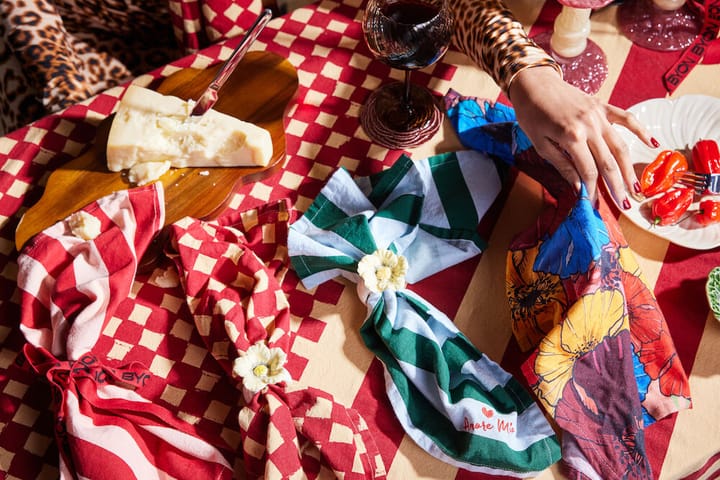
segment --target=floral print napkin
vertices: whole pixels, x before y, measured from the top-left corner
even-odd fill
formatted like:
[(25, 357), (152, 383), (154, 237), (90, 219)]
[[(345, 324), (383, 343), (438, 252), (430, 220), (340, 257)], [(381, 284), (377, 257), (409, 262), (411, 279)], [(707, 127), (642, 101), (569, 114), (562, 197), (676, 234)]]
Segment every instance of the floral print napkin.
[(445, 98), (449, 118), (464, 145), (484, 152), (515, 167), (541, 183), (546, 189), (545, 208), (534, 227), (517, 235), (511, 243), (507, 256), (506, 284), (515, 337), (520, 348), (528, 353), (521, 369), (540, 403), (561, 430), (563, 462), (578, 478), (653, 478), (645, 452), (644, 428), (663, 417), (691, 406), (689, 385), (664, 319), (610, 208), (601, 196), (596, 208), (589, 202), (584, 186), (578, 193), (546, 162), (539, 157), (516, 122), (512, 108), (450, 91)]

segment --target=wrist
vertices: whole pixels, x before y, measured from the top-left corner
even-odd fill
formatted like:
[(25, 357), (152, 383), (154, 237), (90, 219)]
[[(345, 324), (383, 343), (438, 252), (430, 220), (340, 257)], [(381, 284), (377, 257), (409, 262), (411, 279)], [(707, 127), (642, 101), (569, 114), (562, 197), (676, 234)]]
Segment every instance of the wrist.
[(552, 82), (558, 79), (562, 80), (562, 71), (559, 65), (555, 64), (542, 64), (540, 65), (529, 65), (516, 72), (509, 81), (506, 93), (509, 99), (517, 96), (520, 91), (526, 91), (535, 88), (548, 82)]

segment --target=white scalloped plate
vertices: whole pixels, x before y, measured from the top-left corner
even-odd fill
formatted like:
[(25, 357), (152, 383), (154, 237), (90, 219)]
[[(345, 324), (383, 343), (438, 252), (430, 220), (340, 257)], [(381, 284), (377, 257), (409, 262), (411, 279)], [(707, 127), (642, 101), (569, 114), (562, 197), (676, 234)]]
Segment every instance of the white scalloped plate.
[[(700, 139), (709, 138), (720, 142), (720, 98), (701, 95), (687, 95), (672, 99), (659, 98), (645, 101), (628, 108), (661, 144), (658, 149), (649, 148), (624, 127), (615, 126), (628, 145), (637, 176), (640, 178), (643, 168), (654, 160), (659, 152), (666, 149), (673, 149), (683, 151), (690, 162), (690, 149)], [(676, 225), (668, 226), (657, 226), (652, 224), (650, 211), (652, 198), (638, 202), (630, 197), (631, 209), (620, 211), (639, 227), (675, 244), (693, 249), (704, 250), (720, 246), (720, 224), (704, 226), (690, 217)], [(697, 202), (691, 206), (691, 210), (697, 210)]]

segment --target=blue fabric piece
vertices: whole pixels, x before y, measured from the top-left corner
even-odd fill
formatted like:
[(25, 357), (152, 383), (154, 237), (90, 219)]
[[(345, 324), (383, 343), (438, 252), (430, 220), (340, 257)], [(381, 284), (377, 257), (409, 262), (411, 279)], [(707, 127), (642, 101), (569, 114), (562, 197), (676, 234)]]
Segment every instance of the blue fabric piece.
[(602, 252), (602, 247), (609, 242), (609, 236), (606, 226), (597, 211), (593, 209), (588, 197), (586, 188), (582, 184), (580, 198), (561, 225), (548, 237), (544, 239), (539, 248), (539, 253), (534, 264), (534, 270), (556, 274), (565, 279), (575, 274), (588, 271), (593, 261), (599, 259)]
[(464, 146), (486, 153), (511, 165), (515, 163), (512, 148), (511, 129), (508, 124), (514, 124), (516, 120), (513, 108), (500, 104), (492, 104), (486, 101), (482, 107), (477, 101), (460, 100), (458, 104), (449, 108), (447, 115)]

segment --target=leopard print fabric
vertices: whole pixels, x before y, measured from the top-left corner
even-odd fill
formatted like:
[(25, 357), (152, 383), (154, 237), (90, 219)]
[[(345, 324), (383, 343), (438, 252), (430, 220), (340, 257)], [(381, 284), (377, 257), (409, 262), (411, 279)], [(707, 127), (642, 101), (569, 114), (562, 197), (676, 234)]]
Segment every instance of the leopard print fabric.
[(0, 114), (0, 133), (9, 132), (45, 114), (59, 110), (179, 57), (181, 53), (167, 19), (168, 13), (167, 0), (1, 0), (0, 5), (0, 57), (4, 58), (0, 65), (0, 91), (5, 97)]
[(525, 68), (544, 65), (551, 66), (562, 75), (559, 64), (528, 37), (521, 24), (515, 20), (511, 12), (501, 0), (450, 0), (455, 14), (455, 26), (454, 45), (492, 76), (495, 82), (507, 93), (510, 85), (515, 76)]

